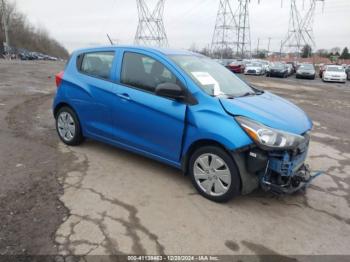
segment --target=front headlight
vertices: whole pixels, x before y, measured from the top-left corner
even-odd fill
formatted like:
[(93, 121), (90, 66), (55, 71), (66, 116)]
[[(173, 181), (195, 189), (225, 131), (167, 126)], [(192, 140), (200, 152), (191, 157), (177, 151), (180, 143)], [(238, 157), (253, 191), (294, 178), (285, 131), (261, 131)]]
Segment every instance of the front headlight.
[(257, 145), (266, 149), (290, 149), (295, 148), (303, 142), (305, 138), (302, 136), (271, 128), (252, 120), (244, 117), (235, 117), (236, 120), (249, 136)]

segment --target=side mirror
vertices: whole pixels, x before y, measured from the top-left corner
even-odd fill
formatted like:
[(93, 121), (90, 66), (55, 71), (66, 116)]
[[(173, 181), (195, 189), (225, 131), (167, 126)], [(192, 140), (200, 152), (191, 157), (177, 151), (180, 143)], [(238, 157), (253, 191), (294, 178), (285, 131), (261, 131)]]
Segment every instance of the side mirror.
[(185, 98), (185, 93), (183, 89), (178, 85), (173, 83), (164, 83), (158, 85), (155, 90), (155, 94), (159, 96), (170, 98), (174, 99), (181, 100)]

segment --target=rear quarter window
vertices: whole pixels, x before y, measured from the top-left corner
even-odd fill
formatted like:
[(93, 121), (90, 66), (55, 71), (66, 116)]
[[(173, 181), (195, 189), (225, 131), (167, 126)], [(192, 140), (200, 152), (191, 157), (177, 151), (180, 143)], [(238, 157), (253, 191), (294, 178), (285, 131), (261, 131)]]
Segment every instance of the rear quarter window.
[(78, 55), (77, 62), (78, 70), (82, 73), (95, 77), (110, 80), (111, 70), (115, 54), (114, 52), (97, 52), (93, 53), (86, 53), (79, 56)]

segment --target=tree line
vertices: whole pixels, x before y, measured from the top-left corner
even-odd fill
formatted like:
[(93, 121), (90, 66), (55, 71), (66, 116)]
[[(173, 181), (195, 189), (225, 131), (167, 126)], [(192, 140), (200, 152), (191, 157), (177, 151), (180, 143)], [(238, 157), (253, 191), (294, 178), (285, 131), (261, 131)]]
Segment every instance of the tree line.
[[(341, 52), (341, 48), (337, 47), (335, 47), (329, 50), (325, 49), (320, 49), (315, 52), (315, 54), (319, 56), (324, 58), (328, 58), (332, 60), (333, 58), (342, 59), (350, 59), (350, 55), (348, 47), (344, 47)], [(302, 48), (301, 52), (301, 56), (304, 58), (307, 58), (312, 56), (313, 55), (311, 46), (310, 45), (306, 45)]]
[[(301, 48), (300, 53), (300, 57), (305, 58), (311, 57), (314, 55), (332, 60), (337, 59), (350, 59), (350, 53), (348, 47), (341, 48), (337, 47), (328, 50), (326, 49), (319, 49), (315, 53), (310, 45), (306, 45)], [(189, 49), (190, 51), (202, 54), (209, 57), (220, 58), (231, 59), (240, 56), (242, 54), (237, 54), (230, 48), (222, 50), (217, 50), (211, 51), (209, 46), (205, 47), (201, 49), (197, 48), (196, 44), (194, 42)], [(265, 59), (268, 55), (268, 50), (258, 50), (252, 53), (252, 57), (256, 58)]]
[(68, 51), (57, 41), (50, 36), (46, 29), (41, 27), (37, 28), (27, 21), (27, 17), (22, 13), (17, 10), (15, 3), (4, 0), (4, 6), (1, 6), (2, 1), (0, 1), (0, 24), (1, 22), (0, 31), (0, 55), (4, 50), (5, 35), (4, 24), (5, 21), (7, 23), (9, 39), (11, 50), (19, 50), (23, 49), (27, 50), (31, 52), (38, 52), (52, 56), (66, 59), (69, 55)]

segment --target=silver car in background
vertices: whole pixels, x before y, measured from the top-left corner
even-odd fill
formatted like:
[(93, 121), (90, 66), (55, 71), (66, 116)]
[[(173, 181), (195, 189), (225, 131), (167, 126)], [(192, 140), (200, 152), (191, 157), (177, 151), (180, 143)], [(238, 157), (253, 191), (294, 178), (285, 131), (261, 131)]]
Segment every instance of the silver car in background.
[(264, 75), (266, 71), (262, 63), (256, 62), (251, 62), (246, 65), (244, 72), (245, 75)]

